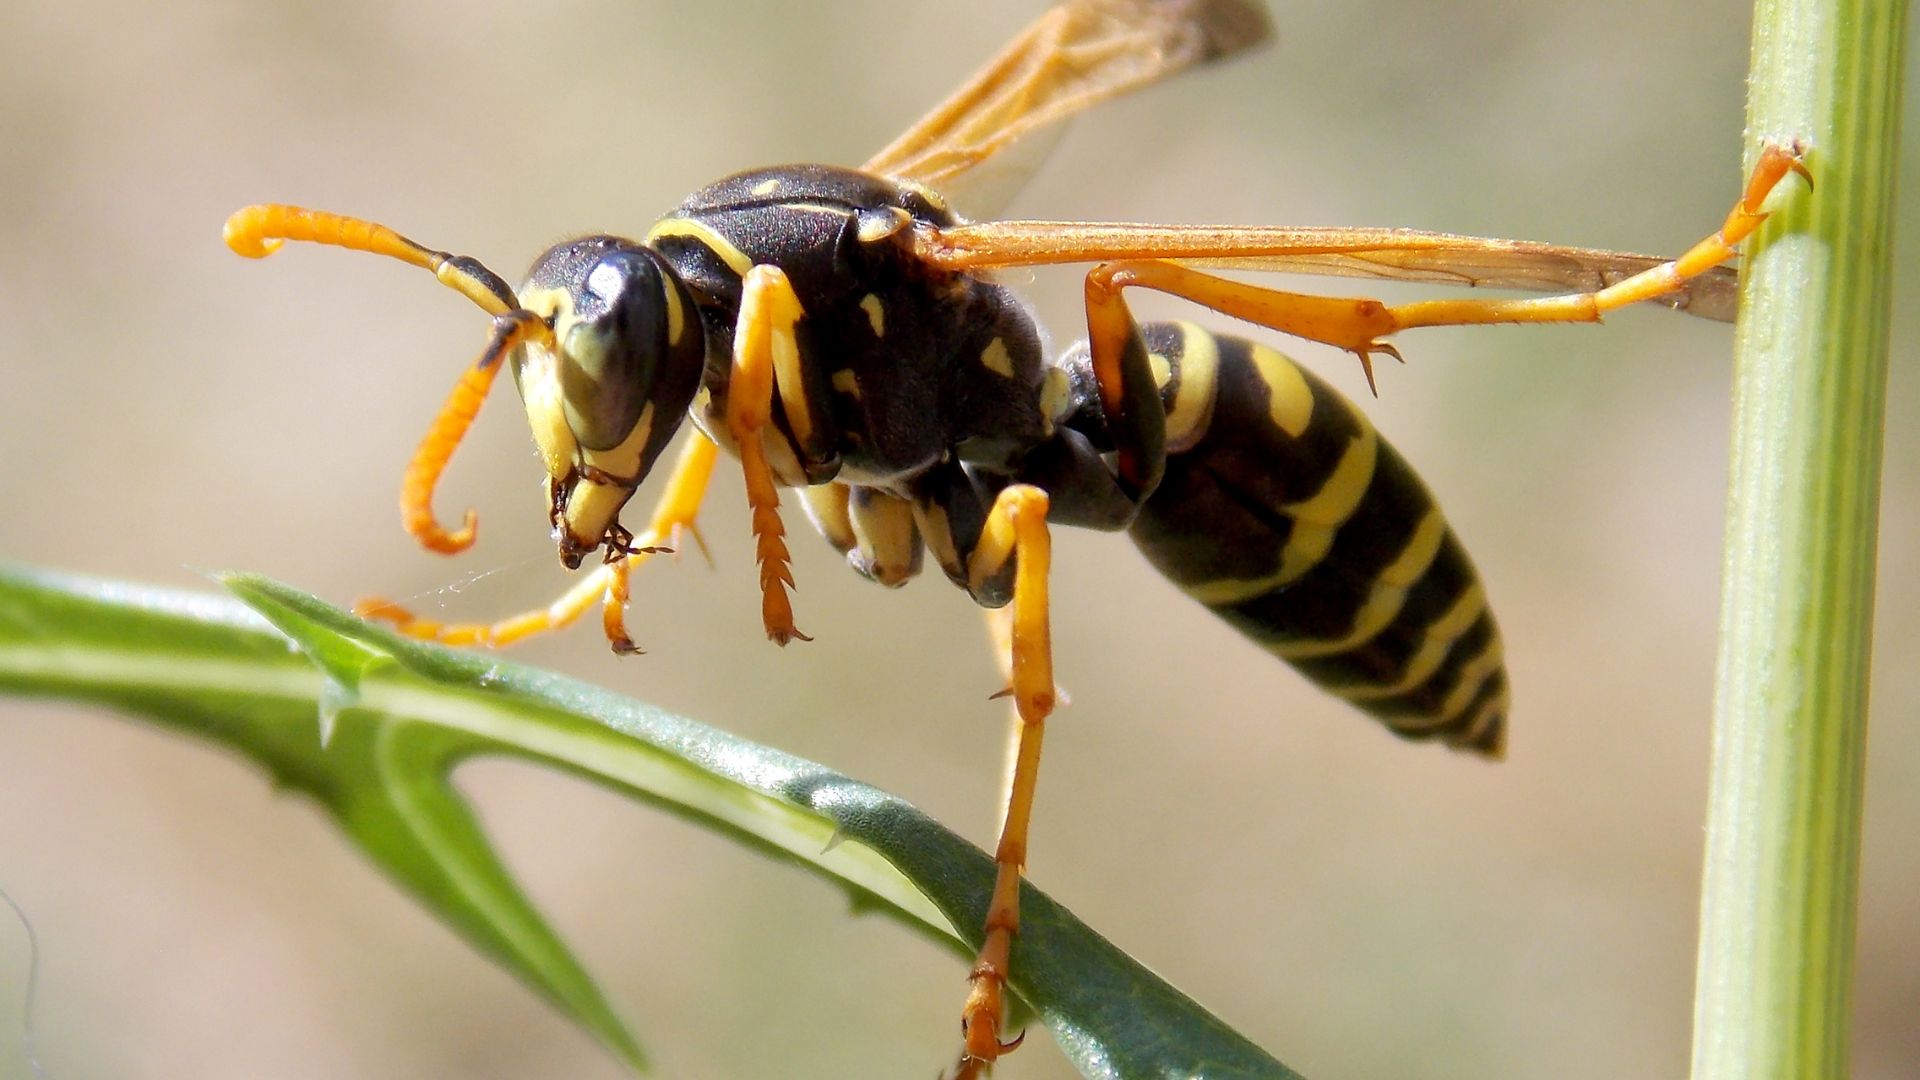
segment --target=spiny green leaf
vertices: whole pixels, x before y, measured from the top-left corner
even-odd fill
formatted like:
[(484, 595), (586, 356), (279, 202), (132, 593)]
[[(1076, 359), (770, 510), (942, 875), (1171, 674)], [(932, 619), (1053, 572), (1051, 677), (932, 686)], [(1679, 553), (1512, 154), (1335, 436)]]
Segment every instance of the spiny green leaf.
[[(500, 754), (548, 764), (681, 816), (738, 843), (807, 869), (848, 890), (854, 910), (886, 913), (971, 958), (990, 895), (994, 869), (988, 856), (894, 796), (819, 766), (558, 675), (397, 637), (287, 587), (245, 574), (222, 578), (255, 612), (206, 598), (0, 568), (0, 690), (111, 705), (227, 746), (264, 765), (282, 784), (315, 797), (369, 856), (445, 921), (565, 1011), (630, 1066), (642, 1066), (640, 1048), (597, 988), (502, 867), (447, 774), (473, 754)], [(1014, 953), (1014, 990), (1037, 1011), (1069, 1057), (1087, 1077), (1295, 1077), (1289, 1070), (1029, 886), (1022, 893), (1023, 928)]]

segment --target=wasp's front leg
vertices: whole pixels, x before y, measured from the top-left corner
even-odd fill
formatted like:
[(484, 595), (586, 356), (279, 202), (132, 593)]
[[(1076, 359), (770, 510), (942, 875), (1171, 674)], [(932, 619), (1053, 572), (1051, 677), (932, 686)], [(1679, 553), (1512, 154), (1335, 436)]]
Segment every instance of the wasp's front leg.
[(696, 517), (718, 456), (715, 444), (697, 431), (689, 436), (646, 529), (616, 550), (610, 545), (605, 562), (550, 604), (490, 622), (450, 623), (423, 618), (394, 601), (373, 596), (355, 603), (353, 610), (362, 617), (392, 624), (397, 632), (412, 637), (454, 645), (501, 647), (572, 624), (596, 603), (603, 604), (603, 629), (610, 646), (620, 654), (640, 652), (626, 631), (624, 612), (629, 597), (628, 586), (632, 568), (665, 548), (660, 545), (678, 546), (684, 535), (704, 547), (697, 531)]
[[(805, 475), (789, 480), (795, 483), (830, 477), (831, 467), (815, 470), (818, 464), (831, 461), (833, 437), (829, 418), (808, 396), (795, 326), (806, 314), (785, 273), (772, 265), (755, 265), (744, 277), (723, 415), (726, 432), (739, 454), (744, 473), (763, 597), (763, 622), (769, 639), (783, 645), (796, 638), (811, 640), (796, 628), (787, 591), (793, 584), (780, 514), (776, 475), (768, 457), (768, 443), (776, 440), (794, 450), (795, 464)], [(793, 440), (773, 424), (773, 403), (777, 396)]]

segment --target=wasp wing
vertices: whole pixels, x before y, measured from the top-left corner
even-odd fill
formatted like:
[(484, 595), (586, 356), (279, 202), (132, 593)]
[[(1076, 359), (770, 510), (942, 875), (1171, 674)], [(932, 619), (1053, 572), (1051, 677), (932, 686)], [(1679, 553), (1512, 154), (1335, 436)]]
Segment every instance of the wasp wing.
[(1273, 34), (1267, 13), (1257, 0), (1067, 0), (1050, 9), (953, 94), (862, 167), (869, 172), (919, 183), (949, 194), (957, 179), (1024, 138), (1108, 99), (1161, 80), (1193, 66), (1230, 57), (1265, 43)]
[[(1653, 256), (1403, 229), (1205, 226), (1028, 221), (1001, 221), (922, 231), (916, 237), (917, 253), (930, 264), (952, 270), (980, 271), (1007, 267), (1128, 260), (1165, 260), (1193, 266), (1556, 292), (1584, 292), (1599, 289), (1667, 261)], [(1737, 271), (1722, 266), (1690, 280), (1655, 301), (1703, 318), (1731, 322), (1737, 308)]]

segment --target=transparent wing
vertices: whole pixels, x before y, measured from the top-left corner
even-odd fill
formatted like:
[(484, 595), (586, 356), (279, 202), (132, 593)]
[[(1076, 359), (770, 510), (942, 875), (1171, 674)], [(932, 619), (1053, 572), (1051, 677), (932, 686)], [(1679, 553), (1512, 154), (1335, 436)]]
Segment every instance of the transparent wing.
[[(1204, 226), (1027, 221), (1001, 221), (922, 231), (916, 238), (918, 256), (946, 269), (976, 271), (1007, 267), (1128, 260), (1166, 260), (1194, 266), (1557, 292), (1593, 291), (1668, 261), (1654, 256), (1401, 229)], [(1737, 309), (1737, 272), (1721, 266), (1692, 279), (1655, 302), (1701, 317), (1730, 323)]]
[[(956, 92), (863, 166), (866, 171), (918, 183), (951, 194), (960, 178), (1023, 139), (1117, 95), (1154, 83), (1191, 67), (1236, 55), (1265, 43), (1272, 35), (1271, 22), (1258, 0), (1064, 0), (1031, 25)], [(1031, 172), (1039, 155), (1024, 152), (1006, 173), (1018, 180)], [(982, 179), (1009, 188), (1008, 178), (984, 169)]]

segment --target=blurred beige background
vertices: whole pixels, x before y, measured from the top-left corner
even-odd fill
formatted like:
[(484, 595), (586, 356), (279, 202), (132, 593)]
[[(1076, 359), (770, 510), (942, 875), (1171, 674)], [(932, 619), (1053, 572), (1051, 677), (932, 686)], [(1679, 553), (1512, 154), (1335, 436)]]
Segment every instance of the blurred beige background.
[[(0, 6), (0, 289), (10, 306), (0, 358), (0, 557), (191, 587), (204, 567), (259, 569), (340, 602), (377, 589), (470, 617), (543, 601), (565, 583), (545, 534), (537, 466), (509, 390), (488, 409), (450, 474), (441, 507), (481, 509), (482, 543), (459, 562), (421, 554), (397, 528), (400, 466), (485, 329), (471, 309), (421, 275), (368, 257), (304, 248), (252, 265), (219, 245), (224, 215), (248, 201), (294, 201), (371, 216), (516, 275), (544, 245), (577, 230), (640, 232), (688, 191), (737, 168), (790, 160), (861, 161), (1026, 21), (1036, 3), (695, 5), (626, 0), (451, 5), (186, 3)], [(1063, 535), (1057, 563), (1059, 670), (1075, 701), (1051, 729), (1032, 876), (1094, 925), (1310, 1077), (1677, 1077), (1687, 1063), (1727, 431), (1730, 331), (1677, 316), (1635, 311), (1596, 328), (1435, 331), (1402, 340), (1411, 363), (1386, 369), (1375, 417), (1439, 491), (1488, 580), (1508, 641), (1516, 695), (1511, 760), (1497, 767), (1392, 740), (1186, 602), (1116, 536)], [(319, 815), (229, 759), (95, 711), (7, 702), (0, 709), (0, 877), (40, 935), (39, 1052), (51, 1077), (615, 1077), (611, 1061), (363, 866)], [(1748, 15), (1739, 2), (1410, 4), (1285, 5), (1279, 49), (1101, 111), (1079, 123), (1012, 211), (1023, 216), (1400, 225), (1674, 252), (1716, 224), (1737, 189)], [(932, 1076), (953, 1049), (963, 967), (885, 922), (849, 917), (830, 889), (563, 777), (483, 764), (460, 777), (533, 891), (631, 1016), (666, 1077)], [(936, 574), (895, 595), (858, 581), (807, 533), (796, 546), (800, 624), (818, 640), (780, 652), (761, 639), (738, 481), (722, 478), (705, 519), (720, 569), (691, 560), (640, 574), (632, 624), (650, 655), (616, 663), (589, 628), (516, 651), (889, 787), (984, 843), (994, 824), (1002, 720), (976, 614)], [(1857, 1076), (1890, 1080), (1920, 1073), (1920, 731), (1920, 567), (1915, 354), (1920, 288), (1909, 253), (1898, 282), (1857, 1000)], [(0, 1075), (21, 1075), (22, 928), (0, 914)], [(1037, 274), (1032, 292), (1059, 339), (1075, 335), (1076, 276)], [(1071, 1075), (1044, 1038), (1001, 1070), (1009, 1078)], [(1299, 351), (1353, 393), (1362, 384), (1339, 355)], [(1900, 231), (1912, 252), (1920, 201), (1908, 198)]]

